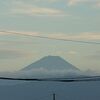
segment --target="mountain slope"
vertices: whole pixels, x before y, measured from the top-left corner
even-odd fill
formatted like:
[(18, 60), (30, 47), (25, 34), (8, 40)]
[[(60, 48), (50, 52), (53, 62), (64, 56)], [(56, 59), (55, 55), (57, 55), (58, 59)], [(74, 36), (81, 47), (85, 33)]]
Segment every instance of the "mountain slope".
[(81, 71), (73, 65), (69, 63), (62, 58), (58, 56), (47, 56), (45, 57), (44, 57), (36, 62), (31, 64), (28, 66), (22, 69), (20, 73), (21, 73), (21, 75), (25, 77), (30, 77), (28, 78), (32, 77), (36, 77), (49, 78), (59, 78), (73, 76), (81, 75), (81, 73), (80, 75)]
[(27, 70), (25, 71), (30, 70), (31, 70), (35, 68), (44, 68), (49, 70), (60, 69), (58, 70), (62, 69), (73, 70), (80, 70), (74, 66), (66, 61), (62, 58), (58, 56), (47, 56), (45, 57), (34, 63), (33, 63), (25, 68), (21, 70)]

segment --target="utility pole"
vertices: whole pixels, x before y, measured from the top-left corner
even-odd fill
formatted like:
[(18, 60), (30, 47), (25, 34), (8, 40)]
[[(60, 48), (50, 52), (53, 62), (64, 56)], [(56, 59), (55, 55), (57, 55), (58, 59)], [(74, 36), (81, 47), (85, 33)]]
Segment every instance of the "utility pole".
[(53, 100), (56, 100), (56, 95), (57, 94), (53, 93)]

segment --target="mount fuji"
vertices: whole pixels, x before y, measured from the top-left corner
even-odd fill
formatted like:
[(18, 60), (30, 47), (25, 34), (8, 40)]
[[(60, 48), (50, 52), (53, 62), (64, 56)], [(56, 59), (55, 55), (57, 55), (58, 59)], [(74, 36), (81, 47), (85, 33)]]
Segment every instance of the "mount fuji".
[(26, 75), (30, 77), (38, 77), (36, 76), (46, 78), (48, 77), (51, 78), (55, 78), (56, 76), (56, 78), (60, 77), (58, 78), (73, 76), (71, 77), (75, 76), (80, 75), (81, 71), (76, 67), (65, 60), (59, 56), (46, 56), (37, 61), (29, 65), (21, 70), (21, 73), (23, 73), (23, 75)]

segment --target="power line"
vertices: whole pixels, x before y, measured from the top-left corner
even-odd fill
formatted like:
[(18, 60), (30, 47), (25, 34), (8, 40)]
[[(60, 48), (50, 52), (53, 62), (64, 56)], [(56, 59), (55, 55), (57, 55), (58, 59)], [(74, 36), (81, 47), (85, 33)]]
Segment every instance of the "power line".
[(0, 31), (0, 32), (14, 34), (26, 36), (30, 36), (33, 37), (46, 39), (55, 40), (66, 41), (79, 43), (92, 44), (96, 44), (100, 45), (100, 42), (87, 41), (74, 40), (68, 39), (63, 39), (51, 37), (41, 36), (37, 36), (29, 34), (25, 34), (17, 32), (4, 31)]

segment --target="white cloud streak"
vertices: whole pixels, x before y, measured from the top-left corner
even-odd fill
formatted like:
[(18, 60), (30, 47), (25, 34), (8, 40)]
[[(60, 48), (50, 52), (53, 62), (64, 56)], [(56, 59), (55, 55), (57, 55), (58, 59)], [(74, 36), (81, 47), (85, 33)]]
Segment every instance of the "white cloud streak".
[(69, 6), (73, 6), (81, 4), (88, 4), (93, 6), (100, 7), (100, 0), (68, 0), (67, 6), (68, 5)]
[(15, 14), (20, 14), (33, 15), (37, 15), (35, 16), (39, 15), (37, 16), (42, 15), (51, 15), (49, 16), (54, 15), (60, 15), (62, 12), (59, 10), (48, 8), (32, 7), (34, 8), (29, 8), (27, 9), (23, 8), (19, 9), (21, 8), (16, 8), (12, 10), (12, 13)]
[(68, 6), (72, 6), (80, 4), (84, 4), (82, 3), (87, 4), (91, 4), (96, 6), (97, 4), (97, 7), (100, 3), (100, 0), (34, 0), (37, 2), (42, 2), (40, 1), (45, 2), (50, 2), (48, 3), (52, 2), (51, 3), (59, 2), (63, 2), (64, 4), (66, 1)]
[(44, 16), (42, 15), (49, 16), (55, 16), (53, 15), (59, 16), (64, 15), (64, 16), (68, 14), (65, 14), (65, 12), (59, 9), (57, 9), (46, 7), (41, 7), (35, 4), (33, 5), (29, 3), (28, 5), (27, 3), (20, 1), (15, 1), (13, 2), (12, 3), (12, 9), (11, 7), (10, 13), (15, 14), (19, 14), (30, 15), (35, 16), (33, 15), (38, 16)]
[[(40, 5), (41, 3), (45, 3), (46, 4), (47, 3), (47, 6), (49, 4), (51, 5), (51, 4), (54, 5), (58, 3), (58, 4), (60, 3), (63, 4), (64, 7), (67, 4), (67, 6), (75, 6), (75, 5), (85, 4), (86, 6), (87, 4), (93, 7), (97, 7), (97, 8), (100, 8), (100, 0), (34, 0), (30, 2), (30, 1), (27, 2), (27, 0), (11, 0), (9, 1), (9, 0), (7, 0), (11, 6), (11, 7), (13, 7), (13, 10), (17, 12), (18, 15), (18, 11), (20, 13), (24, 12), (25, 13), (29, 14), (31, 10), (32, 11), (32, 9), (30, 9), (32, 6), (33, 8), (35, 7), (38, 8), (39, 7), (41, 9), (41, 8), (46, 8), (46, 7), (43, 7), (44, 6), (40, 7)], [(52, 9), (52, 8), (47, 8), (47, 9)], [(18, 8), (21, 8), (21, 9), (18, 9)], [(27, 11), (29, 9), (30, 11)], [(28, 9), (26, 10), (27, 7)], [(29, 6), (30, 8), (28, 8)], [(40, 12), (38, 11), (38, 13)], [(26, 13), (25, 10), (26, 10)], [(15, 8), (16, 7), (16, 8)], [(22, 8), (23, 8), (23, 9)], [(24, 8), (25, 8), (25, 9)], [(15, 10), (14, 9), (15, 9)], [(24, 9), (24, 10), (23, 9)], [(55, 10), (55, 9), (54, 9)], [(57, 10), (57, 9), (56, 9)], [(42, 11), (43, 11), (43, 10)], [(35, 12), (36, 12), (36, 11)]]
[(54, 38), (55, 38), (59, 39), (58, 38), (62, 39), (66, 39), (79, 40), (100, 40), (100, 33), (96, 33), (86, 32), (85, 33), (81, 33), (74, 35), (67, 35), (67, 33), (63, 34), (65, 33), (56, 33), (48, 36)]

